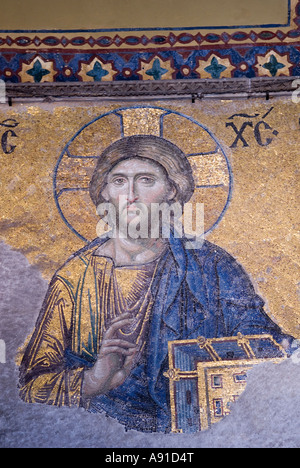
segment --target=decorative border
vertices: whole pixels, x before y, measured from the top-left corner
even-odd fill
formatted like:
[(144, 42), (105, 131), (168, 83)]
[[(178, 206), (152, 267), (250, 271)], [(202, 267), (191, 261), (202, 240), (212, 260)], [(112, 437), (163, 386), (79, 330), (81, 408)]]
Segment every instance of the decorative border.
[(65, 33), (54, 31), (50, 35), (43, 33), (20, 34), (14, 33), (0, 34), (0, 79), (10, 83), (81, 82), (134, 81), (186, 80), (207, 79), (300, 76), (300, 0), (290, 0), (291, 10), (289, 26), (264, 28), (259, 27), (245, 30), (240, 29), (205, 31), (196, 30), (172, 31), (160, 32), (159, 28), (151, 35), (145, 31), (128, 34), (117, 31), (112, 33), (106, 32), (99, 36), (96, 32)]
[(279, 30), (275, 31), (261, 29), (256, 32), (254, 28), (248, 32), (240, 30), (231, 33), (224, 31), (221, 33), (214, 32), (200, 33), (198, 29), (196, 33), (189, 32), (186, 30), (178, 35), (171, 31), (164, 35), (157, 34), (151, 35), (122, 35), (116, 34), (96, 36), (91, 36), (85, 32), (75, 37), (68, 34), (55, 33), (53, 36), (24, 35), (20, 36), (15, 33), (0, 36), (0, 48), (6, 47), (17, 48), (24, 50), (29, 48), (38, 49), (51, 49), (60, 48), (64, 50), (72, 48), (91, 50), (94, 48), (106, 49), (117, 48), (134, 48), (165, 47), (174, 47), (220, 45), (239, 44), (243, 43), (254, 44), (277, 42), (282, 42), (286, 40), (298, 41), (300, 36), (299, 26), (300, 24), (300, 13), (294, 20), (297, 26), (296, 29), (290, 29), (286, 31)]
[[(90, 49), (97, 47), (104, 49), (127, 47), (139, 48), (158, 47), (177, 47), (188, 46), (192, 44), (196, 46), (203, 46), (211, 44), (215, 45), (219, 44), (223, 45), (244, 43), (244, 42), (256, 44), (261, 42), (265, 43), (270, 42), (281, 42), (287, 40), (298, 40), (300, 36), (299, 28), (286, 31), (278, 30), (277, 31), (265, 30), (255, 31), (254, 29), (248, 32), (242, 31), (215, 33), (217, 32), (200, 33), (198, 28), (196, 33), (187, 32), (189, 28), (185, 28), (185, 31), (177, 35), (172, 31), (164, 35), (155, 34), (146, 36), (145, 34), (139, 36), (129, 35), (128, 36), (116, 34), (112, 35), (91, 36), (84, 32), (79, 36), (74, 37), (67, 34), (56, 33), (52, 36), (23, 35), (18, 37), (15, 32), (6, 36), (4, 35), (0, 37), (0, 47), (17, 47), (21, 49), (25, 49), (31, 47), (35, 49), (39, 48), (50, 49), (58, 48), (67, 49), (67, 48)], [(294, 20), (298, 27), (300, 14)]]
[[(126, 28), (82, 30), (78, 29), (68, 30), (53, 30), (49, 29), (35, 30), (0, 30), (0, 47), (41, 48), (51, 49), (59, 47), (63, 49), (70, 47), (90, 49), (95, 47), (104, 48), (111, 48), (130, 47), (137, 48), (160, 47), (179, 47), (192, 45), (199, 46), (211, 44), (223, 44), (248, 42), (255, 44), (260, 42), (294, 40), (299, 39), (300, 35), (299, 29), (300, 21), (300, 0), (288, 0), (288, 19), (286, 24), (271, 24), (228, 26), (165, 28)], [(96, 33), (104, 33), (97, 37)], [(167, 33), (160, 34), (161, 30)], [(121, 34), (130, 32), (130, 35)], [(153, 31), (153, 35), (147, 33)]]
[(92, 83), (88, 82), (52, 83), (40, 83), (36, 84), (30, 83), (6, 83), (6, 94), (9, 101), (13, 99), (40, 99), (48, 101), (58, 98), (106, 98), (110, 99), (129, 98), (145, 98), (154, 97), (158, 98), (189, 97), (193, 100), (214, 97), (227, 98), (241, 97), (248, 98), (261, 96), (268, 99), (270, 96), (283, 93), (291, 93), (296, 90), (293, 84), (296, 77), (285, 77), (269, 78), (268, 77), (248, 79), (243, 78), (237, 79), (225, 79), (189, 80), (133, 81), (107, 82)]
[(71, 82), (78, 81), (100, 82), (113, 81), (142, 81), (180, 80), (235, 78), (242, 78), (292, 76), (300, 76), (300, 44), (254, 47), (245, 45), (232, 48), (210, 48), (203, 50), (194, 49), (174, 50), (170, 49), (162, 51), (152, 50), (145, 52), (118, 51), (81, 53), (75, 50), (63, 52), (57, 51), (53, 52), (29, 51), (22, 53), (18, 51), (4, 50), (0, 51), (0, 79), (8, 82), (19, 83)]

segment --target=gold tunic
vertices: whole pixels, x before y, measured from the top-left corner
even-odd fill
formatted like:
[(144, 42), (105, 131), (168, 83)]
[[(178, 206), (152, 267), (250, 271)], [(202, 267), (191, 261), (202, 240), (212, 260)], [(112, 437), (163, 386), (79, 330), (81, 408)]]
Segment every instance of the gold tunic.
[(111, 321), (122, 314), (131, 313), (133, 320), (132, 324), (120, 329), (116, 334), (116, 338), (124, 339), (137, 345), (141, 351), (145, 344), (145, 339), (148, 329), (150, 314), (153, 305), (151, 291), (151, 287), (157, 263), (156, 261), (140, 266), (127, 266), (115, 267), (113, 261), (106, 257), (95, 257), (95, 267), (96, 268), (100, 294), (100, 307), (102, 314), (101, 321), (103, 325), (102, 333), (108, 329)]
[[(27, 402), (36, 402), (62, 406), (80, 405), (85, 365), (85, 360), (90, 358), (92, 363), (97, 357), (104, 334), (113, 319), (124, 313), (131, 313), (134, 319), (131, 325), (124, 328), (116, 333), (116, 338), (121, 337), (137, 345), (140, 351), (139, 358), (145, 348), (150, 316), (153, 303), (151, 287), (156, 271), (157, 261), (145, 265), (128, 267), (126, 266), (116, 267), (110, 258), (96, 256), (94, 248), (68, 262), (53, 278), (33, 334), (24, 354), (21, 366), (21, 384), (20, 397)], [(77, 365), (68, 365), (66, 357), (70, 351), (72, 356), (78, 356)]]

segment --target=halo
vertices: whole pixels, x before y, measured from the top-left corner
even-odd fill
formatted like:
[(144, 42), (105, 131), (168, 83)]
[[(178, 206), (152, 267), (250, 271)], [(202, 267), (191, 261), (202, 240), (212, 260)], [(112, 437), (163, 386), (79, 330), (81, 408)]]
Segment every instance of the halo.
[(195, 182), (195, 190), (190, 203), (204, 203), (204, 228), (205, 234), (210, 233), (221, 221), (230, 203), (232, 191), (232, 173), (229, 161), (223, 148), (211, 131), (194, 119), (179, 112), (160, 107), (144, 106), (133, 106), (120, 108), (101, 115), (84, 126), (72, 137), (63, 150), (58, 160), (54, 173), (53, 182), (55, 202), (61, 216), (68, 227), (83, 241), (89, 242), (97, 237), (96, 228), (99, 219), (95, 207), (89, 195), (89, 184), (98, 159), (106, 147), (115, 141), (121, 138), (134, 135), (155, 135), (166, 139), (177, 145), (185, 154), (191, 165)]

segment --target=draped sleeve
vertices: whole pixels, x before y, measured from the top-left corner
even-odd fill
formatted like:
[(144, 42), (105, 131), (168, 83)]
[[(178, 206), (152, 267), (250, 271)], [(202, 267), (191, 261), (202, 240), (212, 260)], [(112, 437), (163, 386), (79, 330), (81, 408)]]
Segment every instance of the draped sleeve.
[[(267, 314), (264, 309), (264, 300), (258, 295), (248, 274), (240, 264), (227, 252), (221, 248), (205, 240), (202, 248), (193, 255), (188, 251), (189, 262), (187, 266), (187, 278), (189, 289), (202, 308), (202, 312), (206, 317), (203, 323), (202, 334), (207, 337), (224, 337), (235, 336), (239, 333), (245, 335), (257, 335), (268, 334), (272, 335), (276, 342), (280, 343), (284, 340), (291, 345), (293, 338), (283, 332), (280, 328)], [(191, 332), (191, 335), (200, 334), (200, 329)], [(192, 314), (192, 320), (196, 322), (196, 314)], [(196, 265), (193, 259), (197, 260)]]
[(84, 366), (75, 368), (68, 367), (66, 360), (67, 351), (71, 348), (72, 322), (74, 303), (72, 288), (62, 278), (55, 276), (51, 283), (33, 334), (25, 352), (20, 367), (20, 396), (27, 403), (43, 403), (60, 406), (80, 406)]

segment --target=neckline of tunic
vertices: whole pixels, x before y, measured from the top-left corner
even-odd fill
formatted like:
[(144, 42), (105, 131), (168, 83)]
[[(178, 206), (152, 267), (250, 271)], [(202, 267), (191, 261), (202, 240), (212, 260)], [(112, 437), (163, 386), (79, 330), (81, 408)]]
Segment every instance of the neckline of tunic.
[(104, 255), (99, 255), (95, 252), (93, 253), (93, 257), (98, 260), (104, 260), (112, 264), (114, 269), (126, 269), (145, 270), (143, 269), (153, 266), (151, 265), (155, 266), (165, 254), (167, 249), (165, 249), (159, 256), (152, 260), (151, 261), (139, 264), (130, 265), (124, 264), (126, 265), (116, 265), (115, 261), (112, 257)]

